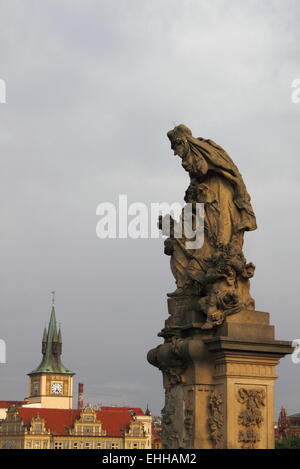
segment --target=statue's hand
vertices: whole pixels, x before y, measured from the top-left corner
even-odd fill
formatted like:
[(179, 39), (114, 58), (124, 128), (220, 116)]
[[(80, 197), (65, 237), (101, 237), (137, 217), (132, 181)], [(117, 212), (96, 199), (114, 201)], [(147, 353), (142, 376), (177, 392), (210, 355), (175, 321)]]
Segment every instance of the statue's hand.
[(185, 193), (185, 195), (184, 199), (186, 203), (189, 203), (196, 200), (197, 196), (197, 183), (191, 180), (191, 182)]
[(164, 245), (164, 252), (165, 254), (170, 256), (173, 255), (174, 249), (173, 243), (171, 239), (169, 238), (165, 240)]

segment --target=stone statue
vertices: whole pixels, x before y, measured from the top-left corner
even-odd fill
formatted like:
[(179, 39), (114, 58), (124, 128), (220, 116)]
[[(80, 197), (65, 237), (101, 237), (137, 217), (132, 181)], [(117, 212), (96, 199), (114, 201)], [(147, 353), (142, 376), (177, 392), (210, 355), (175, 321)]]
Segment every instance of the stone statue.
[[(167, 134), (175, 155), (180, 157), (184, 169), (189, 173), (190, 183), (185, 193), (185, 205), (177, 222), (169, 215), (159, 218), (159, 227), (165, 236), (165, 252), (170, 258), (171, 269), (176, 281), (176, 290), (168, 295), (168, 315), (163, 328), (158, 335), (164, 339), (163, 343), (150, 350), (147, 355), (148, 362), (162, 372), (165, 395), (165, 405), (162, 412), (162, 441), (165, 449), (188, 448), (210, 449), (215, 448), (250, 448), (267, 449), (274, 447), (274, 385), (276, 378), (275, 368), (280, 358), (292, 352), (291, 342), (275, 340), (274, 329), (269, 320), (269, 313), (254, 310), (254, 302), (249, 293), (250, 279), (254, 274), (255, 266), (247, 262), (243, 253), (244, 231), (256, 230), (256, 220), (243, 179), (234, 163), (224, 149), (212, 141), (193, 137), (190, 130), (184, 125), (178, 125)], [(200, 244), (191, 242), (201, 227), (203, 235)]]
[[(224, 149), (211, 140), (206, 140), (202, 138), (194, 138), (189, 128), (182, 124), (177, 126), (167, 134), (175, 155), (181, 158), (183, 168), (190, 174), (190, 184), (185, 193), (185, 202), (191, 204), (204, 203), (204, 241), (202, 247), (198, 249), (188, 249), (186, 245), (187, 237), (174, 237), (176, 222), (171, 218), (172, 225), (170, 236), (165, 241), (165, 253), (171, 256), (171, 269), (176, 281), (177, 290), (167, 295), (171, 297), (184, 296), (198, 296), (198, 308), (205, 314), (207, 319), (201, 328), (208, 329), (221, 324), (227, 315), (235, 313), (243, 309), (254, 309), (254, 302), (249, 293), (249, 280), (254, 274), (255, 266), (251, 263), (247, 263), (243, 253), (243, 245), (244, 231), (256, 230), (256, 220), (250, 201), (250, 197), (238, 169)], [(159, 219), (159, 227), (162, 228), (162, 219)]]

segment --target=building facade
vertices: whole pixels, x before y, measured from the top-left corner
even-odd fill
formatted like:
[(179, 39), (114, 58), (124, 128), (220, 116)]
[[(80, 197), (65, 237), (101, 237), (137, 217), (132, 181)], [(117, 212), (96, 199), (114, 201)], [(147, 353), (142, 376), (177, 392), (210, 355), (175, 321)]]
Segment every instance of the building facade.
[(38, 367), (29, 373), (29, 387), (28, 396), (22, 401), (0, 401), (0, 449), (150, 449), (152, 442), (152, 418), (148, 408), (145, 413), (139, 408), (107, 406), (95, 408), (89, 405), (83, 407), (83, 383), (80, 384), (81, 393), (77, 409), (72, 409), (73, 391), (73, 377), (75, 373), (66, 368), (61, 361), (62, 349), (62, 339), (61, 330), (57, 328), (55, 310), (53, 303), (48, 328), (44, 330), (42, 341), (42, 360)]
[(7, 415), (0, 428), (0, 449), (151, 449), (151, 437), (152, 417), (147, 415), (139, 408), (117, 407), (102, 407), (97, 410), (90, 406), (86, 406), (82, 410), (72, 409), (51, 409), (13, 406), (8, 409)]
[(289, 439), (296, 436), (300, 437), (300, 413), (293, 414), (288, 416), (285, 408), (281, 408), (279, 416), (278, 422), (275, 428), (275, 436), (276, 440)]

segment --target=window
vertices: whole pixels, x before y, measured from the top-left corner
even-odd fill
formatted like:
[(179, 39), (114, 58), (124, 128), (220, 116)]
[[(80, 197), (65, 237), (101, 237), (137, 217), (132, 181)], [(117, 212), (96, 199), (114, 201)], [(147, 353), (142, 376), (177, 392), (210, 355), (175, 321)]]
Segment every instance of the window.
[(92, 444), (90, 442), (86, 442), (85, 445), (85, 449), (92, 449)]
[(38, 394), (39, 388), (39, 382), (34, 382), (33, 385), (33, 392), (36, 396)]
[(138, 436), (140, 434), (140, 430), (139, 426), (134, 426), (133, 429), (133, 435)]
[(74, 442), (73, 445), (73, 449), (78, 449), (78, 442)]
[(32, 444), (30, 440), (26, 442), (26, 448), (30, 449), (32, 446)]
[(34, 432), (37, 433), (41, 433), (42, 429), (42, 425), (40, 424), (35, 424), (33, 428), (34, 428)]
[(55, 442), (54, 445), (54, 449), (62, 449), (63, 447), (63, 443), (61, 442)]
[(97, 442), (97, 446), (96, 444), (97, 449), (101, 449), (102, 445), (101, 442)]
[(93, 422), (93, 420), (94, 420), (92, 415), (89, 415), (84, 417), (84, 422)]
[(83, 427), (84, 433), (93, 433), (93, 426), (85, 426)]
[(40, 449), (40, 441), (39, 440), (35, 440), (34, 443), (34, 449)]
[(118, 443), (113, 442), (112, 444), (111, 442), (111, 448), (114, 449), (118, 449), (119, 447)]

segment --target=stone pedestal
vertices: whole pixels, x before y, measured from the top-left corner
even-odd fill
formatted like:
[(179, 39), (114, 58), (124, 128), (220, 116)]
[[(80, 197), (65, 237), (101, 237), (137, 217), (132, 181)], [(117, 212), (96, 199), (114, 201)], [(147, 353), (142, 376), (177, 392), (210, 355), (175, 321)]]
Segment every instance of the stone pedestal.
[(245, 448), (269, 449), (274, 447), (274, 385), (276, 378), (275, 368), (281, 358), (292, 351), (291, 342), (274, 340), (274, 326), (269, 325), (269, 314), (257, 311), (245, 310), (227, 317), (220, 327), (209, 330), (201, 330), (205, 320), (194, 307), (195, 297), (168, 299), (170, 316), (166, 322), (165, 327), (159, 335), (165, 339), (165, 343), (148, 352), (148, 361), (162, 371), (165, 391), (165, 405), (163, 411), (163, 429), (162, 440), (166, 448), (186, 448), (197, 449), (228, 448), (232, 449)]

